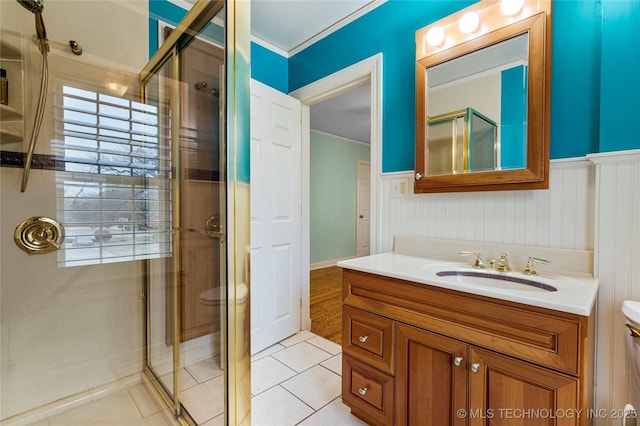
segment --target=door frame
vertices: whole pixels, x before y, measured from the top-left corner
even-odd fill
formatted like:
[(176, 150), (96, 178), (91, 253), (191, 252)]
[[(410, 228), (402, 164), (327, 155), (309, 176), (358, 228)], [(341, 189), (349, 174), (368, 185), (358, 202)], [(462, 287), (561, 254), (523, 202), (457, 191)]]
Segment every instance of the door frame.
[[(363, 86), (369, 85), (371, 92), (371, 147), (370, 151), (371, 173), (370, 246), (370, 254), (378, 254), (379, 234), (379, 215), (378, 178), (381, 173), (382, 123), (382, 52), (368, 58), (289, 93), (289, 95), (301, 100), (301, 189), (302, 193), (301, 218), (301, 229), (302, 271), (310, 271), (310, 110), (310, 106)], [(301, 284), (301, 329), (310, 329), (311, 325), (310, 312), (310, 285), (309, 274), (303, 272)]]

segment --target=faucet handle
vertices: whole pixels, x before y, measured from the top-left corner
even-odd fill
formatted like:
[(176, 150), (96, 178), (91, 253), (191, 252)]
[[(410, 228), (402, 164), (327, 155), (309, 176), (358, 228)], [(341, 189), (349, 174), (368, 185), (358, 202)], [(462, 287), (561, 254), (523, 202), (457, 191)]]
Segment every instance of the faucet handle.
[(462, 256), (473, 255), (477, 256), (472, 267), (480, 269), (485, 268), (484, 262), (483, 261), (480, 252), (466, 251), (461, 251), (458, 253)]
[(529, 275), (536, 275), (537, 273), (534, 267), (534, 261), (544, 264), (551, 264), (551, 261), (535, 257), (528, 257), (527, 265), (523, 271), (524, 274)]

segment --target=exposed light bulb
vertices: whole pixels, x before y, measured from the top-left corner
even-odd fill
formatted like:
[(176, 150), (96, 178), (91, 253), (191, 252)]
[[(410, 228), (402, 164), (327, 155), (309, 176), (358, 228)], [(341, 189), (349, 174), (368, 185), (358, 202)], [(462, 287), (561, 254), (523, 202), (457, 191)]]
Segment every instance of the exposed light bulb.
[(502, 0), (500, 8), (502, 13), (507, 16), (513, 16), (519, 13), (522, 9), (524, 5), (524, 0)]
[(474, 12), (468, 12), (462, 16), (459, 23), (459, 27), (460, 31), (466, 34), (470, 34), (474, 32), (478, 29), (480, 21), (478, 14)]
[(431, 28), (426, 35), (426, 40), (429, 45), (435, 47), (442, 45), (444, 38), (444, 31), (441, 27), (437, 26)]

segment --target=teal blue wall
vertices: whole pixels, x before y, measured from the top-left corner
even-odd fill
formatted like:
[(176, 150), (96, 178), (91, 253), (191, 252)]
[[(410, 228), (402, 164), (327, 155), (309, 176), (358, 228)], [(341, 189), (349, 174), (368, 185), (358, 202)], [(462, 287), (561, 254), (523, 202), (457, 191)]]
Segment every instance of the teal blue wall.
[(598, 152), (600, 101), (600, 36), (602, 23), (601, 0), (560, 0), (553, 2), (551, 108), (551, 130), (550, 150), (551, 158), (565, 158), (582, 156), (589, 153)]
[(601, 82), (600, 148), (601, 152), (640, 148), (640, 138), (636, 129), (638, 122), (638, 103), (640, 99), (640, 1), (620, 1), (610, 0), (603, 2), (602, 55)]
[[(265, 48), (251, 41), (251, 78), (255, 79), (284, 93), (288, 93), (288, 59)], [(166, 0), (149, 0), (149, 10), (150, 14), (149, 23), (149, 58), (158, 48), (158, 20), (163, 21), (175, 26), (183, 19), (187, 11)], [(215, 40), (219, 43), (223, 43), (223, 28), (209, 24), (203, 33), (211, 40)]]
[(325, 261), (355, 256), (356, 252), (356, 197), (357, 159), (370, 160), (370, 148), (366, 145), (350, 142), (320, 133), (312, 132), (310, 143), (310, 193), (311, 197), (310, 204), (311, 211), (310, 218), (310, 260), (312, 264)]
[(503, 169), (526, 168), (526, 127), (527, 117), (526, 113), (527, 99), (527, 68), (524, 64), (501, 71), (501, 80), (500, 147), (500, 164)]
[(187, 11), (166, 0), (149, 0), (149, 57), (151, 57), (157, 50), (159, 46), (158, 34), (159, 24), (158, 20), (165, 22), (175, 27), (186, 14)]
[[(158, 36), (159, 21), (165, 22), (175, 27), (183, 19), (187, 12), (186, 10), (166, 0), (149, 0), (149, 57), (153, 56), (159, 45)], [(209, 22), (200, 33), (201, 36), (220, 45), (224, 44), (224, 28)]]
[(381, 52), (383, 53), (383, 105), (382, 109), (383, 125), (382, 167), (385, 172), (413, 169), (415, 152), (415, 31), (431, 22), (442, 18), (474, 2), (472, 1), (414, 1), (390, 0), (357, 20), (317, 42), (289, 59), (289, 90), (294, 90), (341, 69)]
[[(553, 5), (551, 111), (551, 158), (565, 158), (585, 155), (589, 153), (623, 149), (640, 148), (640, 139), (630, 137), (623, 123), (634, 123), (635, 101), (640, 98), (640, 2), (632, 0), (554, 0)], [(292, 57), (289, 61), (289, 90), (294, 90), (377, 53), (383, 52), (383, 132), (382, 167), (384, 172), (414, 169), (415, 112), (414, 35), (416, 30), (446, 15), (468, 6), (472, 1), (412, 1), (390, 0), (378, 8)]]
[(251, 77), (256, 80), (261, 82), (284, 93), (288, 93), (289, 84), (288, 59), (263, 47), (253, 42), (251, 44)]
[[(627, 130), (630, 123), (635, 123), (635, 105), (640, 96), (640, 2), (636, 0), (553, 0), (550, 158), (564, 158), (582, 156), (591, 153), (640, 148), (640, 140)], [(415, 114), (414, 35), (416, 30), (436, 20), (472, 4), (474, 0), (425, 0), (421, 1), (389, 0), (381, 6), (288, 59), (252, 42), (251, 57), (251, 71), (252, 77), (282, 92), (289, 92), (378, 53), (383, 53), (383, 129), (382, 168), (384, 172), (414, 169)], [(165, 0), (150, 0), (150, 52), (157, 50), (157, 17), (175, 23), (171, 16), (180, 16), (185, 12)]]

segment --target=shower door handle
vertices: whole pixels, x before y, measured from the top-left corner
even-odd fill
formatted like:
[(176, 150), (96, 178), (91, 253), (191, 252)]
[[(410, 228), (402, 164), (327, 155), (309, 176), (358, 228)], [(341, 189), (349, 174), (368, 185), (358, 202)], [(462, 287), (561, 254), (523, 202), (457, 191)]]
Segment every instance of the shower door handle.
[(215, 215), (207, 219), (204, 226), (205, 231), (207, 235), (211, 238), (218, 239), (222, 240), (225, 234), (222, 232), (222, 226), (220, 222), (220, 216)]
[(222, 232), (210, 231), (199, 229), (192, 228), (174, 227), (173, 229), (174, 231), (185, 232), (195, 233), (209, 237), (213, 239), (219, 239), (221, 242), (224, 241), (225, 234)]

